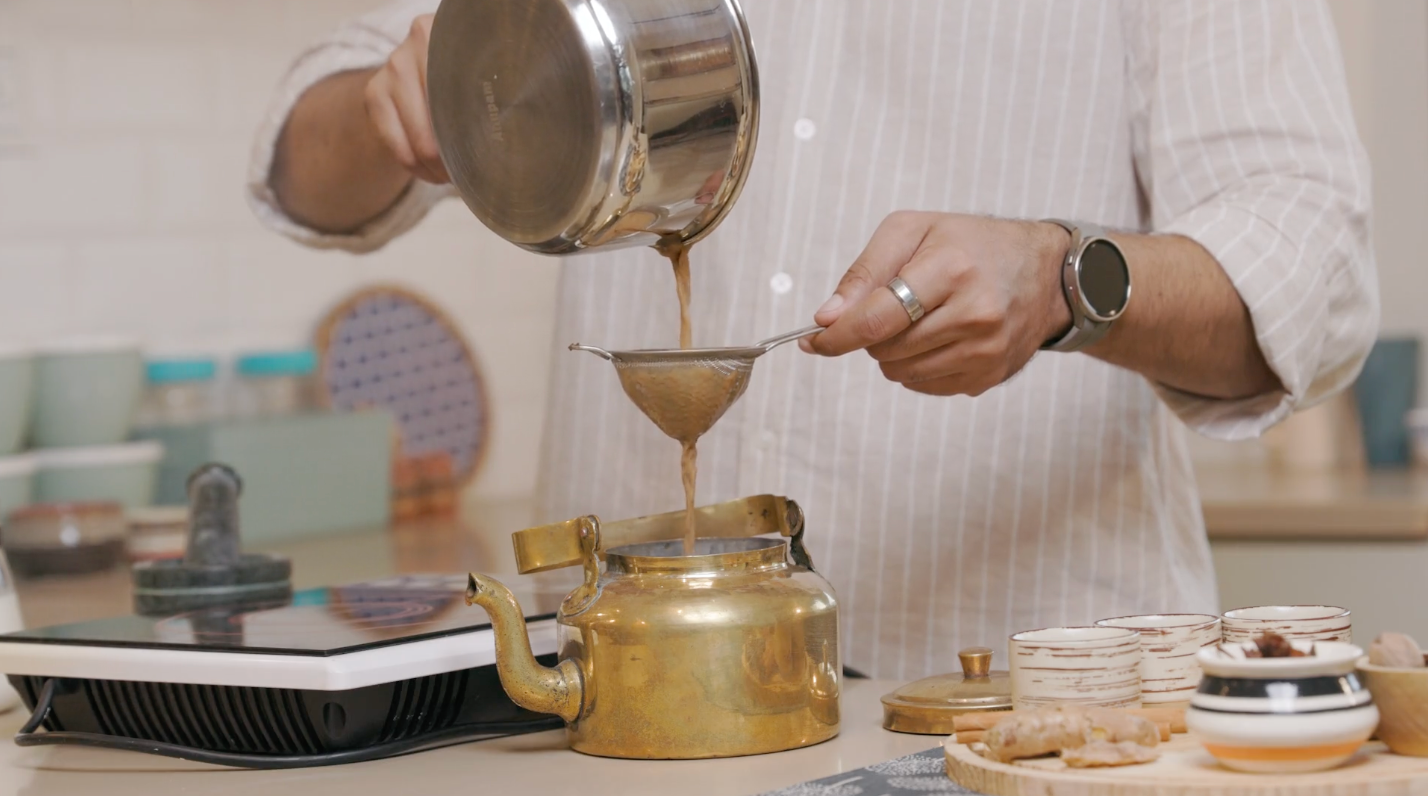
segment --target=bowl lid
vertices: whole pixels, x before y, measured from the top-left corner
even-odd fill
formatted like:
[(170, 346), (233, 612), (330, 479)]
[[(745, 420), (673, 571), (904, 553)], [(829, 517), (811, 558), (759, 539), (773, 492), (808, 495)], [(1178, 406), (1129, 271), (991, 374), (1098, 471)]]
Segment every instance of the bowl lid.
[(953, 721), (955, 716), (971, 712), (1010, 710), (1012, 705), (1009, 673), (1002, 671), (990, 671), (992, 650), (984, 647), (962, 649), (958, 655), (963, 668), (962, 672), (932, 676), (905, 685), (883, 697), (885, 728), (898, 732), (947, 735), (954, 732)]
[(200, 382), (213, 380), (217, 372), (217, 363), (213, 357), (170, 358), (154, 358), (145, 363), (147, 380), (153, 384), (169, 384), (189, 382)]
[(318, 358), (314, 349), (305, 348), (286, 351), (272, 351), (247, 353), (238, 357), (235, 368), (238, 374), (244, 376), (304, 376), (314, 373), (318, 364)]
[(1197, 654), (1197, 659), (1206, 674), (1218, 677), (1261, 679), (1269, 678), (1284, 679), (1341, 674), (1352, 671), (1364, 653), (1362, 649), (1350, 643), (1323, 641), (1314, 642), (1296, 641), (1291, 643), (1295, 649), (1312, 654), (1300, 657), (1266, 658), (1247, 657), (1245, 653), (1257, 647), (1253, 642), (1223, 644), (1202, 648)]
[(124, 510), (122, 504), (112, 501), (78, 501), (74, 502), (34, 503), (17, 509), (8, 514), (7, 521), (12, 522), (64, 516), (89, 516), (110, 515), (122, 517)]

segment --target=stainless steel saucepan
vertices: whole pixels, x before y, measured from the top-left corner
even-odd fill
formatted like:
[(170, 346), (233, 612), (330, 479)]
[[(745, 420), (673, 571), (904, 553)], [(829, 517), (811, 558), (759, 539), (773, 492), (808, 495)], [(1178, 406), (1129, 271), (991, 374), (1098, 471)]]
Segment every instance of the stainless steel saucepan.
[(755, 147), (759, 113), (757, 70), (749, 32), (738, 0), (443, 0), (433, 22), (428, 61), (428, 99), (442, 160), (466, 204), (483, 223), (506, 240), (538, 253), (565, 254), (596, 246), (627, 246), (697, 240), (714, 228), (728, 212), (743, 186)]

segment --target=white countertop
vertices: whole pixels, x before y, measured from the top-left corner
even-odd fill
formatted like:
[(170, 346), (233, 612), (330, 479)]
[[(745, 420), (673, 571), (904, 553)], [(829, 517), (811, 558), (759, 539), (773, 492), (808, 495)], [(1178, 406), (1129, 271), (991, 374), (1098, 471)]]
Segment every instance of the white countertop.
[[(746, 796), (858, 768), (938, 746), (942, 737), (899, 734), (883, 730), (880, 696), (896, 687), (897, 683), (847, 679), (840, 736), (816, 746), (753, 757), (687, 761), (646, 761), (597, 758), (573, 752), (566, 747), (563, 730), (475, 742), (386, 760), (331, 767), (276, 771), (233, 770), (128, 752), (58, 746), (21, 748), (6, 740), (0, 741), (0, 796), (159, 796), (178, 793), (187, 796), (251, 795), (272, 796), (338, 794), (343, 796), (470, 795), (613, 796)], [(23, 709), (0, 715), (0, 736), (9, 739), (23, 722)]]

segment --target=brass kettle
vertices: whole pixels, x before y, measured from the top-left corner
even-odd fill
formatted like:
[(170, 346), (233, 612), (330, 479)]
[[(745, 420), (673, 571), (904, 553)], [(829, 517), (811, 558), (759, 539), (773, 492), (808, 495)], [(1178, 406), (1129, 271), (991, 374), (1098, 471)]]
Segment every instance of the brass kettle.
[[(766, 753), (815, 744), (835, 736), (839, 728), (840, 677), (837, 600), (829, 584), (814, 571), (802, 543), (803, 519), (796, 502), (767, 494), (696, 509), (701, 533), (694, 555), (682, 555), (683, 511), (602, 525), (593, 515), (513, 534), (518, 570), (523, 574), (582, 563), (585, 580), (564, 599), (557, 616), (559, 661), (553, 669), (541, 666), (532, 655), (521, 608), (508, 588), (488, 576), (471, 573), (466, 598), (488, 611), (494, 628), (498, 674), (509, 697), (522, 707), (563, 717), (572, 749), (593, 755), (649, 759), (704, 758)], [(788, 539), (754, 538), (776, 533)]]

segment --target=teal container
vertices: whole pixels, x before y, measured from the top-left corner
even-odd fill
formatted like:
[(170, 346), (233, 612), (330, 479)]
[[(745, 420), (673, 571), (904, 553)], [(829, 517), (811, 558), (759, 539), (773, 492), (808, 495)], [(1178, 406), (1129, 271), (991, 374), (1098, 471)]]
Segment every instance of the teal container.
[(0, 456), (8, 455), (22, 449), (28, 430), (33, 402), (33, 359), (29, 352), (18, 350), (0, 350)]
[(35, 407), (31, 439), (34, 448), (47, 448), (112, 445), (128, 438), (143, 391), (144, 366), (138, 345), (130, 340), (80, 341), (40, 351), (36, 358), (35, 377)]
[(0, 457), (0, 525), (9, 513), (33, 502), (33, 482), (36, 467), (32, 457), (25, 455)]
[(161, 505), (186, 503), (186, 481), (191, 471), (206, 462), (221, 462), (235, 469), (244, 483), (240, 506), (244, 541), (248, 544), (265, 544), (351, 530), (385, 528), (390, 518), (392, 416), (383, 411), (359, 411), (348, 413), (307, 413), (285, 417), (233, 420), (187, 426), (141, 428), (135, 432), (145, 438), (161, 441), (166, 452), (154, 501)]
[(1406, 423), (1408, 413), (1417, 406), (1418, 369), (1420, 358), (1420, 344), (1416, 338), (1385, 338), (1377, 341), (1371, 350), (1354, 385), (1354, 394), (1360, 417), (1368, 464), (1374, 467), (1405, 467), (1410, 461), (1410, 438)]
[(141, 441), (114, 446), (42, 449), (33, 452), (36, 468), (34, 496), (37, 502), (52, 503), (115, 501), (127, 508), (146, 506), (153, 502), (159, 465), (164, 453), (163, 445), (152, 441)]

